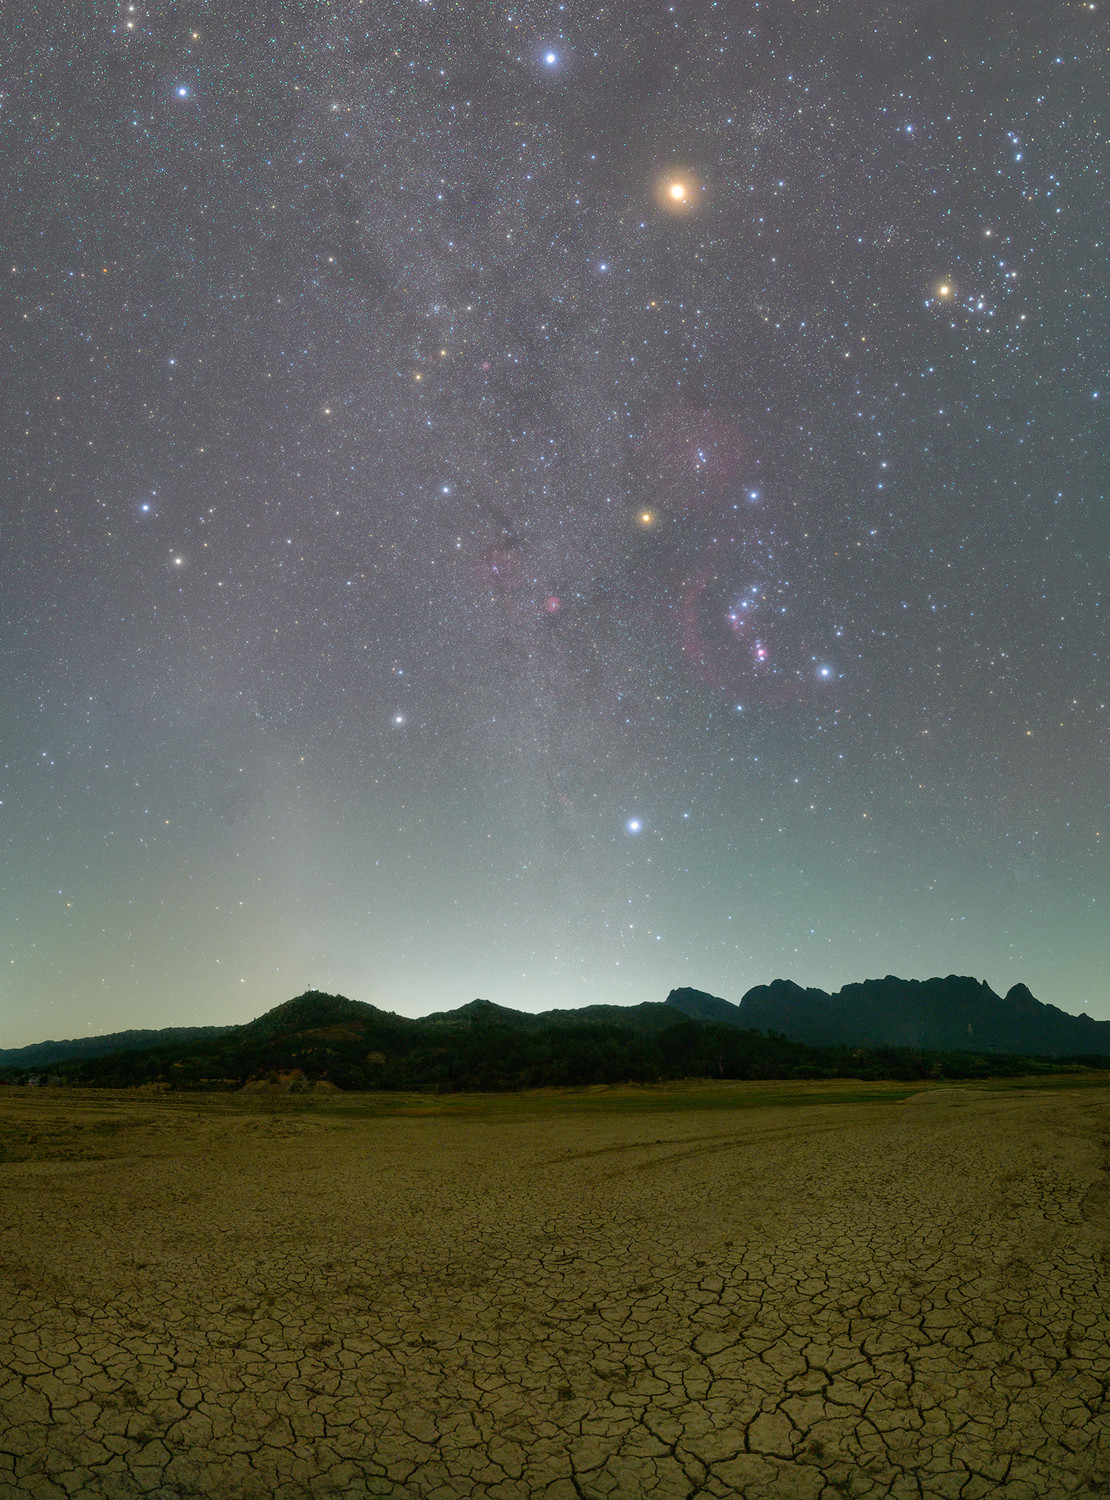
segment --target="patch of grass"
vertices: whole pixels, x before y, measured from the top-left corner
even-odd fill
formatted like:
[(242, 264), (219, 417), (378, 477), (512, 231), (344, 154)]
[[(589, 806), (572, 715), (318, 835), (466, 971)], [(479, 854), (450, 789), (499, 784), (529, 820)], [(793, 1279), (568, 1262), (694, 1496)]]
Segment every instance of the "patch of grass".
[(862, 1084), (857, 1080), (846, 1080), (842, 1086), (830, 1081), (708, 1083), (694, 1080), (656, 1085), (613, 1085), (598, 1089), (569, 1088), (486, 1094), (441, 1095), (430, 1101), (429, 1096), (355, 1095), (328, 1098), (321, 1111), (337, 1119), (466, 1117), (471, 1119), (540, 1118), (553, 1115), (601, 1116), (752, 1109), (845, 1104), (897, 1104), (919, 1091), (921, 1087), (899, 1083)]

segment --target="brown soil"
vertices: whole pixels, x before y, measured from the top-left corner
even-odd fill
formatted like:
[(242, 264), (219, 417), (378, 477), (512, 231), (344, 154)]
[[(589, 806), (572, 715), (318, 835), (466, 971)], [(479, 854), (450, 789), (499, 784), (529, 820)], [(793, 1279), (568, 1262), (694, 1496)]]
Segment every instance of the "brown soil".
[(1068, 1086), (901, 1087), (848, 1085), (693, 1086), (451, 1100), (302, 1095), (195, 1096), (0, 1089), (0, 1497), (393, 1497), (575, 1500), (643, 1496), (807, 1500), (899, 1496), (1033, 1500), (1110, 1495), (1110, 1189), (1106, 1175), (1110, 1086), (1077, 1079)]

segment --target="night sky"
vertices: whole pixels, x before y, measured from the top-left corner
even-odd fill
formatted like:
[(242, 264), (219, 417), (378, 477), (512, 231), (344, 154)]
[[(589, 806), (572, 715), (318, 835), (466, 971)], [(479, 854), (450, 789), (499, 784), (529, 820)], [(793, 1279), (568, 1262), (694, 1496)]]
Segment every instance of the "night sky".
[(122, 1028), (243, 1021), (313, 985), (415, 1016), (482, 997), (523, 1009), (656, 1000), (685, 983), (731, 998), (778, 976), (828, 988), (871, 976), (965, 973), (1107, 1018), (1110, 691), (1108, 668), (1107, 32), (1099, 4), (838, 0), (484, 4), (484, 0), (331, 0), (266, 5), (102, 3), (22, 6), (5, 18), (0, 229), (3, 298), (0, 801), (0, 1046)]

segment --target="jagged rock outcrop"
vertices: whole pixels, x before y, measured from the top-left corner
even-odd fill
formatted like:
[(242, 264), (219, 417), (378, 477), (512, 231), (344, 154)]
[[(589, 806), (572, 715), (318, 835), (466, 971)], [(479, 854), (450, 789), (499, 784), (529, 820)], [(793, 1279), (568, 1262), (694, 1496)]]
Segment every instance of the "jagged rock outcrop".
[(1073, 1015), (1036, 999), (1024, 984), (1017, 984), (1001, 998), (983, 981), (957, 975), (916, 981), (889, 976), (846, 985), (834, 995), (781, 979), (748, 990), (738, 1005), (692, 989), (673, 990), (666, 1003), (694, 1018), (722, 1022), (744, 1029), (776, 1032), (811, 1045), (842, 1044), (861, 1047), (893, 1045), (926, 1050), (953, 1050), (1048, 1056), (1110, 1055), (1110, 1021), (1096, 1021), (1085, 1015)]

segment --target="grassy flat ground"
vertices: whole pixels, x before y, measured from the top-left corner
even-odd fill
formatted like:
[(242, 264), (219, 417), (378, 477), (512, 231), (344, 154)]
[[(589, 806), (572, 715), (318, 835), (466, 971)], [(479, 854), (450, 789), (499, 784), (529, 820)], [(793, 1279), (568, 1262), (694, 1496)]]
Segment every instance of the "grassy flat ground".
[(492, 1096), (206, 1095), (0, 1088), (0, 1497), (499, 1497), (743, 1497), (754, 1500), (829, 1500), (842, 1496), (1005, 1497), (1010, 1500), (1110, 1494), (1110, 1083), (1103, 1074), (970, 1085), (697, 1083)]

